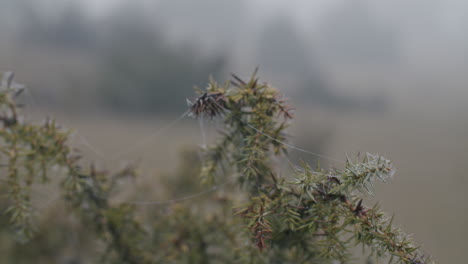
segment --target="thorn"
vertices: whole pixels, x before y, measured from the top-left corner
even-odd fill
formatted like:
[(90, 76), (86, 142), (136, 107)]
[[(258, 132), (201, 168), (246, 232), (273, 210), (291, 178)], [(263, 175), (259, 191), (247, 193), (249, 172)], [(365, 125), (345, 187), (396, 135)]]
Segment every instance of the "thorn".
[(272, 179), (275, 184), (277, 184), (277, 180), (273, 173), (270, 173)]
[(237, 81), (243, 85), (246, 85), (246, 83), (240, 78), (236, 75), (232, 73), (231, 72), (231, 76)]
[(6, 88), (10, 88), (11, 85), (14, 78), (14, 72), (10, 71), (8, 71), (3, 74), (2, 82), (1, 83), (2, 87)]

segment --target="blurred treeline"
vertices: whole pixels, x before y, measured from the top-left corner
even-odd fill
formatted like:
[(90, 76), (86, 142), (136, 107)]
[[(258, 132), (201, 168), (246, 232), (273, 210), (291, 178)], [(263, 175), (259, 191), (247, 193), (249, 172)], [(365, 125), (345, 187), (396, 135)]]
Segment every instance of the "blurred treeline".
[[(200, 55), (194, 45), (169, 43), (159, 25), (151, 22), (151, 18), (142, 14), (142, 9), (130, 3), (119, 7), (113, 12), (98, 22), (89, 18), (80, 3), (75, 2), (62, 6), (52, 16), (35, 6), (40, 5), (31, 1), (26, 5), (10, 4), (17, 7), (17, 12), (21, 18), (17, 30), (16, 42), (35, 50), (44, 50), (52, 56), (56, 53), (74, 54), (86, 60), (81, 67), (94, 67), (95, 73), (83, 74), (87, 69), (76, 68), (77, 72), (71, 72), (63, 78), (69, 78), (61, 89), (68, 90), (64, 97), (55, 99), (53, 95), (43, 98), (53, 103), (59, 103), (81, 107), (91, 98), (95, 98), (94, 102), (115, 110), (152, 112), (179, 107), (185, 103), (183, 98), (191, 93), (193, 85), (205, 83), (209, 74), (219, 77), (224, 71), (227, 60), (223, 54)], [(88, 80), (79, 80), (78, 77), (93, 78), (92, 83)], [(77, 101), (81, 101), (81, 105), (75, 105)], [(68, 59), (74, 59), (71, 54)]]
[[(190, 96), (193, 85), (203, 85), (208, 75), (224, 80), (230, 72), (245, 74), (251, 72), (254, 67), (259, 66), (261, 76), (303, 101), (333, 108), (383, 110), (389, 105), (388, 101), (399, 97), (388, 90), (406, 89), (393, 79), (405, 79), (404, 73), (419, 56), (426, 56), (424, 66), (445, 62), (439, 60), (437, 44), (427, 42), (438, 37), (445, 38), (453, 53), (459, 55), (455, 50), (463, 50), (459, 40), (466, 41), (464, 37), (456, 37), (461, 29), (454, 30), (448, 23), (457, 24), (462, 16), (447, 20), (448, 15), (440, 11), (441, 6), (435, 2), (422, 5), (405, 6), (404, 1), (395, 1), (392, 5), (383, 3), (378, 4), (363, 0), (339, 1), (333, 4), (316, 5), (293, 1), (290, 5), (258, 1), (179, 0), (141, 1), (104, 1), (98, 12), (92, 1), (16, 0), (3, 0), (0, 12), (0, 68), (15, 70), (33, 89), (42, 105), (84, 109), (103, 107), (111, 111), (140, 112), (163, 112), (184, 108), (184, 98)], [(413, 86), (422, 86), (431, 82), (420, 76)], [(455, 10), (456, 5), (443, 5), (446, 10)], [(301, 5), (305, 5), (301, 14), (297, 13)], [(418, 22), (409, 18), (417, 14)]]

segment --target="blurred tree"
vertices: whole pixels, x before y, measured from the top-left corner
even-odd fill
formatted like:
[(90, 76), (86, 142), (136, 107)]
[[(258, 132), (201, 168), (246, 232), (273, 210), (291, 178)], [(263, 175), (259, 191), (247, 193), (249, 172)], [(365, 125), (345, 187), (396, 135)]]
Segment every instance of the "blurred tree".
[(199, 0), (195, 1), (189, 0), (180, 0), (176, 1), (168, 0), (160, 0), (157, 6), (158, 15), (155, 19), (160, 23), (164, 25), (168, 32), (183, 40), (195, 41), (209, 48), (229, 47), (230, 50), (236, 48), (235, 46), (240, 38), (240, 34), (245, 34), (249, 27), (248, 22), (249, 14), (249, 9), (244, 0), (239, 1), (219, 0)]
[(285, 80), (290, 82), (288, 84), (300, 89), (307, 89), (308, 94), (319, 101), (325, 97), (329, 97), (329, 92), (324, 75), (317, 60), (313, 60), (314, 54), (314, 50), (307, 47), (304, 41), (296, 30), (296, 28), (289, 17), (280, 16), (269, 22), (261, 35), (257, 46), (258, 62), (262, 66), (262, 70), (275, 76), (276, 81), (280, 82)]
[[(21, 4), (8, 0), (7, 2), (18, 18), (18, 43), (37, 53), (47, 52), (49, 59), (59, 61), (59, 68), (47, 68), (47, 72), (52, 71), (60, 72), (61, 79), (54, 83), (50, 78), (42, 83), (38, 81), (30, 86), (40, 87), (39, 97), (51, 90), (60, 91), (63, 95), (52, 101), (47, 97), (47, 105), (75, 108), (83, 108), (83, 101), (106, 108), (131, 112), (172, 111), (177, 108), (185, 107), (183, 100), (173, 100), (191, 95), (193, 85), (202, 85), (209, 74), (220, 78), (227, 60), (225, 54), (212, 52), (204, 56), (193, 41), (177, 45), (168, 42), (168, 36), (164, 34), (162, 26), (156, 23), (157, 19), (153, 17), (155, 13), (160, 14), (163, 10), (153, 10), (150, 14), (146, 12), (146, 6), (127, 2), (117, 6), (106, 15), (100, 16), (99, 21), (88, 16), (84, 5), (75, 1), (55, 4), (44, 0), (37, 2), (29, 0)], [(33, 73), (39, 76), (44, 69), (36, 68)], [(46, 7), (54, 6), (56, 12), (52, 13)]]
[(106, 35), (101, 38), (101, 50), (99, 51), (103, 58), (99, 95), (103, 103), (109, 105), (117, 110), (130, 111), (168, 111), (184, 108), (184, 102), (174, 99), (190, 96), (193, 85), (202, 85), (208, 74), (218, 77), (223, 73), (226, 59), (223, 55), (201, 56), (190, 42), (184, 45), (172, 45), (167, 42), (164, 34), (152, 25), (149, 20), (138, 14), (140, 10), (122, 9), (113, 14), (107, 22)]
[(321, 75), (317, 71), (318, 69), (309, 58), (312, 52), (311, 49), (306, 48), (304, 41), (296, 30), (295, 26), (289, 17), (283, 16), (275, 17), (269, 24), (267, 24), (260, 37), (257, 47), (257, 55), (259, 64), (262, 65), (262, 70), (277, 75), (284, 75), (296, 78), (303, 78), (311, 73), (315, 75)]
[(37, 48), (38, 45), (50, 48), (72, 49), (82, 51), (95, 48), (96, 44), (96, 28), (86, 16), (84, 6), (76, 2), (67, 2), (53, 7), (58, 11), (52, 15), (47, 13), (45, 9), (52, 4), (45, 1), (34, 2), (28, 1), (26, 3), (18, 4), (15, 10), (16, 16), (20, 17), (19, 24), (19, 39), (22, 44)]
[(351, 63), (360, 62), (381, 64), (391, 62), (398, 58), (398, 44), (395, 37), (394, 32), (379, 21), (377, 17), (372, 16), (372, 11), (367, 3), (361, 0), (355, 0), (351, 1), (346, 1), (343, 5), (339, 6), (325, 17), (319, 32), (318, 38), (321, 42), (321, 48), (330, 59), (343, 63)]
[(310, 105), (319, 105), (339, 109), (357, 109), (363, 106), (367, 109), (374, 108), (374, 100), (367, 102), (351, 98), (340, 96), (334, 93), (328, 83), (328, 77), (319, 58), (315, 53), (316, 49), (307, 45), (306, 41), (302, 39), (300, 34), (290, 18), (285, 16), (278, 16), (269, 23), (264, 30), (259, 40), (257, 52), (258, 56), (257, 60), (263, 71), (273, 75), (270, 79), (282, 86), (287, 86), (297, 90), (297, 94), (298, 100), (306, 101)]

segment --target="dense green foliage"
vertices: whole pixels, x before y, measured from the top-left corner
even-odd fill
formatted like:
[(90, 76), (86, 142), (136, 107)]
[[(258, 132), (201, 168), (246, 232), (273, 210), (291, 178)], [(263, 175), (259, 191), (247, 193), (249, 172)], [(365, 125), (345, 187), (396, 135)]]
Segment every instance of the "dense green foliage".
[[(234, 75), (233, 80), (222, 85), (212, 81), (205, 90), (198, 89), (199, 95), (190, 105), (189, 110), (193, 117), (223, 118), (225, 127), (217, 143), (204, 149), (203, 160), (201, 164), (191, 151), (184, 152), (184, 162), (175, 173), (164, 180), (170, 193), (176, 193), (175, 187), (180, 186), (188, 191), (203, 187), (196, 186), (200, 175), (205, 189), (187, 199), (147, 202), (160, 207), (145, 207), (144, 212), (137, 210), (136, 205), (144, 202), (128, 202), (116, 203), (111, 200), (119, 190), (119, 182), (126, 178), (138, 177), (131, 166), (115, 172), (103, 171), (85, 163), (67, 141), (68, 133), (50, 120), (38, 126), (21, 121), (14, 98), (22, 91), (12, 86), (12, 75), (6, 75), (0, 93), (0, 108), (3, 127), (0, 131), (2, 170), (7, 177), (2, 183), (2, 189), (8, 190), (8, 214), (11, 227), (26, 244), (18, 247), (40, 248), (53, 232), (49, 226), (35, 230), (33, 209), (30, 199), (31, 186), (35, 183), (47, 183), (52, 179), (60, 181), (66, 213), (81, 221), (80, 238), (89, 242), (96, 236), (101, 242), (94, 242), (102, 256), (95, 256), (97, 249), (80, 252), (98, 263), (333, 263), (349, 263), (352, 259), (351, 250), (360, 243), (370, 255), (389, 258), (391, 263), (432, 263), (427, 259), (422, 257), (406, 235), (392, 225), (392, 219), (388, 219), (377, 206), (367, 207), (362, 203), (363, 196), (372, 192), (375, 179), (385, 181), (394, 171), (391, 162), (384, 158), (368, 154), (361, 160), (345, 160), (343, 169), (313, 169), (306, 164), (295, 166), (293, 175), (283, 177), (276, 168), (273, 157), (287, 155), (285, 130), (293, 114), (278, 91), (265, 83), (260, 83), (254, 74), (247, 82)], [(28, 250), (29, 256), (15, 256), (27, 263), (29, 257), (37, 262), (42, 250)], [(54, 255), (66, 248), (65, 244), (54, 242)], [(61, 224), (53, 223), (60, 232), (69, 232), (67, 223)], [(190, 199), (190, 204), (175, 202)]]

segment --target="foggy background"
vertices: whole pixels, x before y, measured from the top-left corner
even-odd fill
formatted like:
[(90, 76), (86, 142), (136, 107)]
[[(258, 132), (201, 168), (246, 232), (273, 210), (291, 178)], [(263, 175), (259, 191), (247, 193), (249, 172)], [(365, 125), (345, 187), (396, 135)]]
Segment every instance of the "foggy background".
[[(14, 70), (18, 81), (27, 85), (26, 113), (36, 118), (52, 115), (87, 139), (89, 144), (105, 153), (111, 153), (130, 145), (137, 139), (166, 124), (186, 110), (186, 98), (194, 98), (193, 86), (205, 87), (209, 75), (220, 81), (228, 79), (231, 72), (247, 78), (258, 65), (260, 78), (278, 88), (290, 99), (290, 104), (296, 108), (296, 120), (291, 128), (292, 140), (298, 146), (340, 159), (347, 153), (352, 156), (361, 151), (381, 154), (394, 161), (398, 171), (392, 183), (378, 186), (376, 199), (381, 200), (385, 211), (396, 215), (396, 222), (423, 246), (423, 250), (443, 263), (461, 263), (468, 248), (468, 207), (466, 166), (468, 155), (468, 2), (455, 0), (403, 0), (381, 1), (359, 0), (270, 1), (172, 0), (147, 1), (89, 0), (84, 1), (24, 0), (0, 0), (0, 71)], [(201, 144), (201, 137), (196, 122), (187, 120), (172, 128), (164, 137), (124, 160), (141, 159), (163, 171), (174, 166), (180, 147)], [(315, 160), (300, 153), (292, 153), (294, 159)], [(216, 124), (206, 124), (207, 128), (216, 128)], [(207, 135), (213, 140), (214, 132)]]

